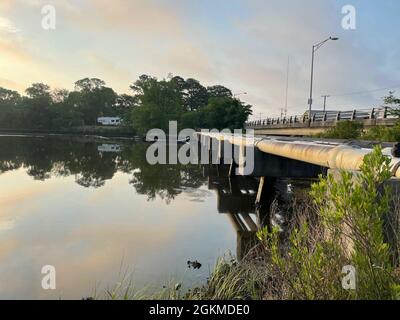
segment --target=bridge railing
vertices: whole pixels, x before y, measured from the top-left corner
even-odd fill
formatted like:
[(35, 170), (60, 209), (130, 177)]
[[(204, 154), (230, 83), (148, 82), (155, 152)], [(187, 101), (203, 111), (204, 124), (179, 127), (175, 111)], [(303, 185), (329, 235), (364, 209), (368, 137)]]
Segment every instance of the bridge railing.
[(391, 111), (391, 109), (387, 107), (382, 108), (362, 109), (355, 110), (341, 111), (318, 111), (313, 113), (311, 118), (309, 121), (308, 113), (301, 115), (286, 117), (274, 117), (253, 121), (247, 122), (245, 127), (259, 127), (276, 125), (283, 124), (294, 124), (298, 123), (301, 124), (319, 122), (344, 121), (347, 120), (354, 121), (358, 120), (375, 119), (382, 119), (393, 118), (395, 117)]

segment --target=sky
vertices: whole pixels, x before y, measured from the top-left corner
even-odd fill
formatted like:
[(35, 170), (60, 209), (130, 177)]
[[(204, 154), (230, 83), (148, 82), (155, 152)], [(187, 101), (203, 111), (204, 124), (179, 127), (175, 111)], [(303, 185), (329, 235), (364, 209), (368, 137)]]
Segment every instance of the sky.
[[(310, 82), (311, 49), (313, 45), (331, 36), (338, 36), (340, 41), (329, 41), (317, 51), (315, 59), (314, 109), (322, 109), (322, 95), (330, 95), (327, 104), (331, 110), (343, 110), (378, 107), (389, 90), (400, 90), (400, 64), (399, 21), (400, 2), (396, 0), (373, 1), (351, 0), (279, 0), (102, 0), (0, 0), (0, 86), (22, 92), (33, 82), (44, 82), (55, 88), (66, 88), (72, 90), (75, 81), (85, 77), (101, 78), (119, 93), (129, 93), (129, 85), (143, 73), (165, 79), (170, 74), (196, 79), (205, 85), (221, 84), (230, 88), (235, 94), (248, 93), (239, 97), (244, 101), (253, 105), (254, 118), (279, 115), (285, 105), (288, 61), (289, 65), (288, 115), (302, 114), (307, 108)], [(45, 30), (42, 26), (42, 7), (49, 3), (56, 9), (56, 30)], [(356, 28), (348, 31), (342, 27), (343, 5), (352, 5), (356, 10)]]

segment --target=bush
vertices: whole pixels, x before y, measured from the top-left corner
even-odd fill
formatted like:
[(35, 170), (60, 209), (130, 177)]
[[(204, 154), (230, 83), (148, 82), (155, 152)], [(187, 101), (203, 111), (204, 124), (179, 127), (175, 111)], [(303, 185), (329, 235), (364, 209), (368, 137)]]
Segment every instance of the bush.
[(399, 142), (400, 140), (400, 122), (398, 122), (395, 126), (391, 127), (381, 126), (377, 126), (373, 127), (363, 134), (362, 139), (366, 140), (370, 140), (386, 142)]
[(383, 184), (391, 177), (390, 160), (382, 155), (381, 148), (377, 146), (373, 152), (365, 157), (359, 176), (348, 172), (342, 172), (338, 182), (330, 175), (313, 186), (312, 195), (316, 203), (320, 207), (319, 212), (330, 240), (340, 244), (340, 249), (349, 261), (349, 264), (355, 267), (357, 274), (357, 289), (351, 297), (361, 299), (393, 299), (400, 292), (398, 287), (399, 279), (395, 277), (394, 270), (391, 260), (389, 246), (384, 240), (384, 231), (383, 227), (384, 215), (389, 213), (391, 190)]
[[(378, 146), (373, 152), (365, 157), (360, 173), (356, 175), (349, 172), (342, 172), (337, 180), (331, 174), (312, 186), (311, 197), (313, 204), (302, 207), (297, 207), (287, 236), (282, 235), (277, 228), (263, 228), (257, 234), (262, 245), (240, 262), (232, 261), (221, 261), (206, 286), (193, 290), (187, 297), (191, 299), (373, 299), (395, 299), (400, 297), (399, 275), (395, 271), (388, 244), (384, 240), (383, 217), (389, 212), (390, 190), (383, 185), (391, 177), (389, 160), (383, 154)], [(356, 271), (356, 290), (346, 290), (342, 287), (343, 271), (344, 266), (353, 266)]]
[(361, 137), (363, 130), (363, 126), (361, 123), (353, 121), (344, 121), (342, 122), (338, 122), (335, 127), (330, 129), (324, 133), (319, 136), (323, 138), (342, 139), (357, 139)]

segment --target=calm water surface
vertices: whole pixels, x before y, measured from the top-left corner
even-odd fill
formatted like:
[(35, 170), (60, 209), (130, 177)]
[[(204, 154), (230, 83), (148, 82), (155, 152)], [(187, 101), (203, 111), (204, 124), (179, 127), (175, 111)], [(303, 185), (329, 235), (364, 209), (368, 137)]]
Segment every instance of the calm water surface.
[[(248, 180), (237, 187), (236, 196), (232, 196), (232, 185), (227, 179), (218, 177), (218, 173), (199, 166), (162, 165), (154, 166), (147, 164), (145, 156), (147, 144), (85, 138), (0, 136), (0, 299), (23, 298), (43, 299), (48, 298), (77, 299), (93, 295), (94, 290), (100, 291), (113, 285), (121, 279), (121, 270), (131, 275), (137, 287), (151, 287), (156, 290), (169, 280), (182, 281), (188, 285), (204, 281), (215, 264), (217, 258), (229, 251), (236, 255), (237, 245), (237, 231), (228, 213), (236, 210), (252, 214), (256, 186), (256, 181)], [(57, 272), (57, 290), (46, 291), (41, 288), (41, 268), (45, 265), (54, 265)], [(197, 260), (203, 264), (199, 271), (187, 268), (187, 260)]]

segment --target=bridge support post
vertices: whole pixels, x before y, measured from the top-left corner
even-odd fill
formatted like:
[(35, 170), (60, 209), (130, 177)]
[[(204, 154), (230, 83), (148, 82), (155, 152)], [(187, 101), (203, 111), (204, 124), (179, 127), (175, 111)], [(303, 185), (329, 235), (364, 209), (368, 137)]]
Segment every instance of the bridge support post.
[(274, 178), (261, 177), (259, 183), (258, 191), (255, 204), (257, 218), (258, 220), (258, 225), (261, 227), (265, 225), (270, 229), (270, 211), (271, 205), (275, 197), (274, 186), (276, 179)]
[(233, 159), (232, 159), (229, 170), (229, 177), (235, 177), (236, 175), (236, 171), (237, 165)]

